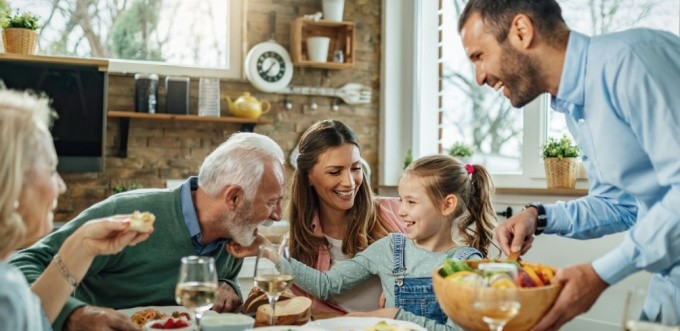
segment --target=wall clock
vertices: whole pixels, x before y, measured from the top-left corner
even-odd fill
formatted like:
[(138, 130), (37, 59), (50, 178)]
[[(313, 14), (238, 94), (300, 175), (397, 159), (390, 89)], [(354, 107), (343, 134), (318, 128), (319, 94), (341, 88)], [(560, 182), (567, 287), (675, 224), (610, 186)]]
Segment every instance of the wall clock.
[(245, 62), (245, 74), (250, 83), (258, 89), (264, 92), (274, 92), (279, 91), (286, 87), (292, 79), (294, 68), (290, 57), (286, 49), (272, 39), (268, 41), (257, 44), (248, 52)]

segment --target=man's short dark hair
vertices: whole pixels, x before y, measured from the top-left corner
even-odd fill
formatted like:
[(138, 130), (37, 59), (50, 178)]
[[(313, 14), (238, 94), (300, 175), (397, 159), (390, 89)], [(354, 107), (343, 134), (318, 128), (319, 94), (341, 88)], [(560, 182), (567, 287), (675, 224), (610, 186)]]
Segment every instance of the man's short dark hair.
[(485, 26), (495, 37), (500, 44), (507, 38), (513, 19), (518, 14), (524, 14), (528, 16), (537, 29), (549, 42), (557, 40), (563, 33), (566, 29), (566, 24), (562, 16), (561, 8), (555, 0), (470, 0), (467, 3), (458, 21), (458, 28), (459, 34), (470, 17), (475, 13), (479, 13), (482, 20)]

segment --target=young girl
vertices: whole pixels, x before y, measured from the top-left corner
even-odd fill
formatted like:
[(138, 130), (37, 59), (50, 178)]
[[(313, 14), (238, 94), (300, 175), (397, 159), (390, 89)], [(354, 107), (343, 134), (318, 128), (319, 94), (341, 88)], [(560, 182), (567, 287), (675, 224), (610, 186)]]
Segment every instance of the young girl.
[(434, 295), (431, 276), (434, 269), (448, 257), (463, 259), (479, 259), (486, 255), (492, 239), (492, 230), (495, 224), (495, 215), (490, 200), (491, 179), (488, 173), (482, 166), (465, 164), (454, 158), (446, 155), (437, 155), (420, 158), (406, 169), (399, 183), (399, 195), (402, 201), (399, 213), (406, 225), (405, 234), (394, 233), (377, 241), (351, 259), (338, 264), (335, 268), (323, 273), (294, 260), (289, 261), (279, 260), (277, 256), (270, 256), (281, 271), (294, 275), (295, 283), (309, 293), (323, 299), (330, 295), (346, 291), (373, 275), (379, 276), (386, 299), (386, 308), (361, 315), (388, 317), (411, 321), (424, 326), (429, 330), (447, 330), (451, 328)]

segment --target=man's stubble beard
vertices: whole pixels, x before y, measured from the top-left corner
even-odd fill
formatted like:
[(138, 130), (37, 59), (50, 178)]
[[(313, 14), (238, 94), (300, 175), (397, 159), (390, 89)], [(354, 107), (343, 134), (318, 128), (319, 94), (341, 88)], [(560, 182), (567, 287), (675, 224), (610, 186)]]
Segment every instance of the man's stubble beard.
[(509, 99), (514, 108), (520, 108), (532, 101), (545, 92), (543, 76), (540, 72), (539, 65), (536, 60), (526, 55), (521, 53), (511, 46), (507, 40), (501, 45), (503, 53), (501, 60), (500, 78), (509, 89), (510, 92)]

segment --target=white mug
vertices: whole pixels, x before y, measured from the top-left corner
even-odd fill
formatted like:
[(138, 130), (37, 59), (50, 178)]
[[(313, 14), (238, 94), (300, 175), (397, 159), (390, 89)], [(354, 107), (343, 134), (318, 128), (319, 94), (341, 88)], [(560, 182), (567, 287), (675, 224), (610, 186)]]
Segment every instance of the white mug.
[(308, 59), (313, 62), (327, 62), (329, 46), (330, 42), (330, 38), (326, 37), (308, 37), (307, 40), (307, 49)]
[(322, 0), (323, 19), (333, 21), (342, 21), (343, 19), (344, 4), (344, 0)]

